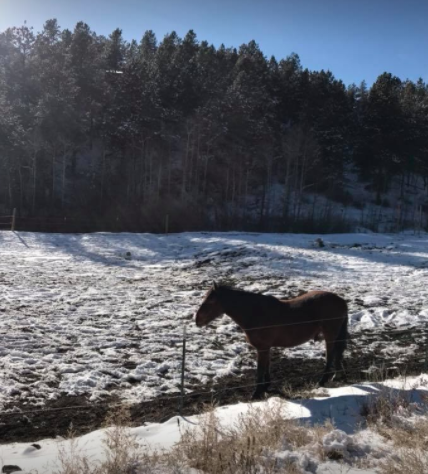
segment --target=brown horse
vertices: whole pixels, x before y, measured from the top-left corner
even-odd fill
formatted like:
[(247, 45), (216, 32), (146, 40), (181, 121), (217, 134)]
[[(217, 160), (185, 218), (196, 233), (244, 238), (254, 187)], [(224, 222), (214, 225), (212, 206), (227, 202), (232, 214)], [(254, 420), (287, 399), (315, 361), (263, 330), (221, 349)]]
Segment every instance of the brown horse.
[(226, 313), (245, 333), (247, 340), (257, 351), (257, 376), (256, 389), (252, 398), (260, 398), (269, 386), (270, 382), (270, 348), (275, 347), (292, 347), (300, 345), (312, 339), (316, 340), (318, 336), (323, 335), (326, 343), (326, 366), (320, 382), (321, 386), (334, 377), (332, 370), (333, 364), (336, 370), (342, 369), (343, 354), (347, 346), (348, 332), (348, 313), (346, 301), (334, 293), (323, 291), (312, 291), (298, 297), (288, 300), (280, 300), (274, 297), (239, 290), (224, 286), (218, 286), (215, 282), (208, 292), (196, 314), (196, 323), (199, 328), (205, 326), (218, 317)]

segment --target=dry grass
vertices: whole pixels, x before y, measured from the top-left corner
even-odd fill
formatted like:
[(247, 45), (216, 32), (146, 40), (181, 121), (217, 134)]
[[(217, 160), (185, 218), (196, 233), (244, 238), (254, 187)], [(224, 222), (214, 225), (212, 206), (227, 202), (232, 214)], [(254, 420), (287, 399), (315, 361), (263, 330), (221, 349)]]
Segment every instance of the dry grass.
[(160, 471), (156, 471), (152, 468), (158, 465), (159, 457), (157, 453), (148, 453), (141, 450), (141, 447), (137, 444), (128, 427), (129, 423), (129, 418), (127, 410), (123, 410), (110, 414), (106, 421), (106, 426), (111, 426), (106, 431), (106, 435), (104, 441), (103, 462), (96, 462), (88, 455), (82, 454), (82, 450), (74, 436), (71, 430), (69, 434), (69, 449), (59, 448), (58, 467), (52, 474), (153, 474)]
[(379, 427), (379, 433), (393, 444), (393, 454), (385, 461), (381, 463), (380, 468), (381, 474), (424, 474), (428, 473), (428, 418), (424, 417), (406, 427)]
[[(384, 474), (428, 474), (428, 416), (419, 414), (416, 418), (411, 419), (415, 406), (412, 405), (409, 392), (401, 391), (392, 391), (385, 388), (385, 392), (369, 398), (366, 404), (364, 404), (362, 413), (365, 417), (369, 426), (386, 440), (391, 445), (391, 454), (378, 465), (379, 473)], [(426, 399), (418, 406), (419, 412), (426, 412), (427, 408)]]
[(298, 389), (292, 387), (292, 385), (288, 383), (284, 383), (281, 388), (281, 394), (287, 399), (292, 400), (307, 399), (315, 397), (313, 396), (322, 397), (329, 397), (328, 391), (324, 388), (319, 387), (318, 383), (312, 382), (307, 382), (302, 388)]
[(378, 433), (379, 445), (367, 444), (366, 432), (361, 430), (362, 438), (348, 437), (330, 424), (322, 426), (307, 426), (287, 417), (286, 404), (278, 399), (271, 399), (263, 405), (250, 406), (247, 412), (239, 417), (234, 425), (227, 423), (223, 426), (214, 407), (209, 407), (196, 425), (187, 424), (181, 433), (181, 439), (170, 451), (161, 453), (149, 452), (138, 445), (127, 427), (129, 421), (124, 413), (114, 414), (107, 422), (115, 427), (107, 429), (102, 463), (95, 464), (78, 449), (78, 445), (72, 441), (67, 452), (60, 452), (60, 467), (54, 474), (187, 474), (191, 472), (207, 474), (272, 474), (276, 473), (295, 474), (316, 470), (316, 463), (328, 460), (343, 462), (343, 466), (375, 468), (381, 474), (428, 474), (428, 416), (423, 415), (428, 405), (423, 402), (417, 406), (411, 400), (409, 392), (385, 388), (375, 395), (368, 397), (362, 411), (370, 430)]
[(67, 450), (59, 450), (59, 467), (53, 474), (185, 474), (192, 468), (207, 474), (254, 474), (258, 473), (271, 474), (280, 472), (286, 474), (303, 474), (298, 456), (276, 456), (276, 452), (297, 452), (299, 448), (314, 446), (322, 457), (321, 440), (324, 434), (330, 431), (332, 427), (308, 428), (284, 417), (282, 403), (266, 404), (264, 409), (250, 408), (248, 413), (240, 417), (235, 426), (228, 428), (222, 427), (213, 409), (208, 411), (197, 426), (185, 429), (179, 442), (171, 451), (160, 454), (143, 452), (137, 444), (126, 426), (128, 419), (121, 414), (111, 417), (108, 423), (115, 425), (106, 432), (104, 459), (103, 463), (96, 463), (84, 454), (72, 436)]
[(419, 450), (411, 449), (400, 449), (398, 453), (392, 456), (386, 461), (379, 466), (380, 474), (427, 474), (428, 470), (428, 453)]
[(207, 413), (198, 426), (184, 431), (181, 440), (170, 454), (170, 459), (182, 466), (188, 466), (208, 474), (254, 474), (262, 472), (268, 474), (279, 472), (289, 474), (299, 474), (303, 472), (298, 461), (298, 457), (289, 456), (281, 457), (274, 454), (280, 452), (297, 452), (300, 448), (309, 447), (322, 457), (321, 440), (322, 436), (334, 428), (330, 426), (324, 427), (309, 428), (286, 418), (283, 412), (283, 403), (271, 403), (262, 408), (250, 408), (248, 413), (240, 417), (235, 426), (228, 428), (222, 427), (214, 411)]
[(368, 397), (366, 402), (362, 405), (361, 414), (366, 420), (368, 425), (390, 425), (391, 423), (398, 413), (406, 412), (409, 408), (411, 403), (410, 395), (404, 391), (393, 391), (387, 388), (381, 392)]
[(261, 408), (250, 406), (246, 414), (241, 415), (233, 426), (222, 426), (213, 407), (210, 407), (197, 425), (185, 428), (182, 432), (180, 441), (169, 452), (157, 453), (145, 451), (136, 443), (127, 426), (129, 421), (123, 413), (116, 414), (108, 419), (108, 425), (114, 427), (107, 430), (104, 443), (103, 462), (95, 463), (82, 452), (76, 441), (71, 440), (67, 451), (63, 450), (59, 452), (59, 467), (54, 474), (187, 474), (191, 468), (203, 474), (272, 474), (276, 473), (293, 474), (303, 474), (309, 468), (313, 470), (315, 466), (310, 467), (311, 460), (341, 459), (341, 454), (338, 458), (335, 452), (326, 451), (323, 445), (323, 437), (335, 428), (331, 425), (310, 427), (287, 418), (283, 401), (272, 400)]

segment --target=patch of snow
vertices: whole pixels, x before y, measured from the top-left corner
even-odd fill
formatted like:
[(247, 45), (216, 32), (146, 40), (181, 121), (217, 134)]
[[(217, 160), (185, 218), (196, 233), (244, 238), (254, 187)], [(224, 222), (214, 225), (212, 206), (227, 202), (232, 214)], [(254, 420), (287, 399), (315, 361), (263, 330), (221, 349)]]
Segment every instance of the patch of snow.
[[(315, 397), (298, 401), (288, 401), (275, 397), (270, 398), (266, 401), (249, 404), (244, 403), (216, 408), (215, 413), (222, 427), (232, 427), (251, 410), (266, 407), (267, 404), (281, 409), (282, 416), (300, 421), (307, 426), (333, 421), (336, 428), (322, 438), (321, 446), (326, 455), (337, 455), (347, 461), (346, 473), (370, 474), (377, 472), (373, 469), (358, 469), (352, 466), (352, 460), (364, 458), (374, 464), (392, 454), (389, 442), (369, 429), (362, 427), (361, 407), (367, 402), (367, 397), (388, 393), (393, 397), (398, 390), (403, 394), (412, 393), (415, 402), (428, 395), (428, 374), (421, 374), (421, 376), (389, 380), (378, 384), (367, 383), (334, 389), (324, 389), (323, 397)], [(103, 440), (110, 428), (105, 428), (77, 438), (72, 441), (60, 438), (38, 441), (39, 450), (29, 443), (17, 443), (0, 445), (0, 458), (4, 464), (18, 465), (25, 472), (35, 471), (50, 474), (54, 472), (57, 466), (59, 452), (70, 452), (72, 448), (75, 453), (88, 456), (95, 463), (101, 461), (105, 455), (105, 446)], [(152, 423), (142, 427), (129, 428), (129, 432), (139, 446), (147, 450), (169, 450), (178, 442), (184, 429), (196, 429), (205, 415), (197, 415), (184, 418), (175, 416), (163, 423)], [(294, 464), (307, 473), (342, 473), (343, 464), (330, 461), (322, 462), (309, 445), (306, 451), (284, 446), (283, 450), (268, 454), (276, 458), (279, 464)], [(426, 415), (426, 410), (422, 412), (414, 411), (413, 416)], [(402, 418), (408, 417), (408, 413), (402, 412)]]

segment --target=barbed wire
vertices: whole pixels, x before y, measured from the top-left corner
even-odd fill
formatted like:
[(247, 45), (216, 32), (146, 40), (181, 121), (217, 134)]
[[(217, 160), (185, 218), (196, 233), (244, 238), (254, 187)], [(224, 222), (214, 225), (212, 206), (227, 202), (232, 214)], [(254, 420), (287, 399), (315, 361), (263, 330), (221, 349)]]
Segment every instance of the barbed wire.
[[(284, 327), (298, 325), (320, 322), (329, 321), (339, 319), (343, 319), (343, 317), (338, 318), (324, 318), (315, 320), (298, 322), (266, 326), (262, 326), (254, 328), (245, 329), (241, 328), (237, 323), (235, 323), (238, 329), (239, 328), (244, 332), (274, 328)], [(385, 333), (394, 332), (398, 333), (413, 329), (417, 329), (419, 327), (416, 325), (411, 325), (408, 327), (400, 329), (399, 327), (378, 331), (384, 335)], [(200, 336), (200, 332), (187, 332), (187, 338), (195, 336)], [(362, 328), (362, 331), (368, 331), (372, 330), (375, 331), (380, 329), (378, 328)], [(428, 328), (424, 330), (428, 333)], [(177, 339), (182, 336), (177, 335)], [(358, 321), (353, 325), (355, 325), (360, 321)], [(428, 325), (428, 318), (426, 322)], [(218, 327), (215, 328), (218, 329)]]
[[(163, 436), (175, 433), (181, 436), (182, 434), (182, 429), (179, 421), (180, 419), (187, 421), (183, 416), (177, 413), (175, 416), (177, 417), (177, 426), (170, 430), (166, 431), (162, 431), (162, 436)], [(91, 448), (83, 447), (78, 449), (79, 454), (81, 453), (100, 452), (100, 446), (96, 446)], [(54, 457), (54, 453), (38, 453), (36, 450), (32, 455), (33, 459), (50, 457)], [(256, 386), (261, 384), (253, 384), (251, 385), (243, 385), (225, 388), (220, 391), (222, 391)], [(129, 405), (123, 403), (121, 404), (109, 404), (108, 408), (129, 407)], [(27, 460), (30, 458), (21, 456), (19, 457), (14, 456), (10, 458), (15, 462)], [(64, 438), (56, 441), (64, 442), (68, 442), (72, 443), (76, 441), (75, 438), (65, 439)], [(381, 370), (387, 370), (392, 368), (396, 368), (396, 364), (387, 367), (383, 366), (380, 367)], [(294, 380), (298, 378), (307, 378), (313, 376), (314, 374), (293, 377)], [(225, 436), (227, 435), (216, 428), (214, 428), (219, 435)], [(366, 381), (365, 384), (376, 383), (375, 381)], [(106, 427), (105, 430), (115, 429), (114, 425), (113, 427)], [(346, 369), (335, 371), (337, 373), (346, 371)], [(284, 379), (276, 379), (271, 382), (276, 382)], [(147, 447), (151, 448), (150, 443), (146, 442)], [(201, 426), (197, 423), (191, 423), (195, 426)], [(212, 391), (206, 391), (201, 393), (212, 393)], [(43, 410), (43, 412), (54, 411), (52, 410)], [(94, 408), (91, 406), (85, 406), (85, 408)], [(132, 429), (132, 426), (128, 426), (127, 429)], [(363, 367), (358, 365), (357, 369)], [(68, 408), (78, 408), (76, 406)], [(146, 427), (150, 430), (150, 425)], [(192, 393), (188, 395), (197, 395)], [(259, 402), (263, 400), (258, 400), (255, 402)], [(67, 407), (61, 407), (62, 410)], [(179, 398), (177, 397), (168, 397), (171, 398)], [(316, 374), (320, 376), (320, 373)], [(18, 416), (18, 413), (14, 414)], [(156, 445), (152, 447), (156, 448)], [(79, 441), (78, 439), (76, 445)], [(0, 450), (1, 452), (1, 445)]]
[[(361, 331), (353, 333), (348, 333), (348, 337), (341, 339), (337, 339), (330, 341), (332, 343), (358, 340), (365, 337), (381, 335), (410, 333), (411, 331), (415, 329), (419, 331), (415, 336), (424, 337), (428, 337), (428, 327), (418, 329), (420, 328), (416, 325), (404, 328), (393, 328), (379, 331), (378, 328), (362, 328)], [(201, 333), (187, 331), (186, 336), (186, 340), (194, 337), (201, 338)], [(300, 325), (304, 323), (291, 323), (293, 324), (288, 324), (262, 327), (253, 329), (262, 329), (274, 327), (297, 325)], [(10, 336), (12, 331), (8, 330), (4, 332), (0, 332), (0, 338), (3, 336)], [(170, 333), (169, 337), (175, 337), (177, 341), (182, 339), (182, 334), (175, 335)], [(131, 341), (140, 341), (142, 337), (130, 337), (127, 338)], [(270, 349), (276, 348), (281, 349), (289, 349), (293, 347), (274, 346)], [(325, 343), (325, 339), (321, 338), (314, 342)], [(182, 343), (177, 343), (174, 347), (178, 348), (182, 347)], [(306, 343), (310, 343), (315, 340), (311, 338)], [(326, 321), (330, 319), (321, 319), (320, 321)], [(24, 333), (28, 338), (28, 332)], [(248, 331), (241, 328), (243, 332)], [(45, 339), (46, 334), (42, 334)], [(240, 328), (238, 324), (236, 328)]]
[[(78, 405), (48, 408), (44, 409), (2, 413), (0, 419), (4, 420), (8, 417), (23, 417), (29, 415), (44, 414), (69, 410), (93, 410), (102, 407), (106, 407), (107, 411), (119, 408), (126, 408), (131, 409), (139, 405), (134, 403), (125, 401), (118, 403), (107, 403), (91, 405)], [(211, 403), (226, 392), (249, 388), (256, 388), (261, 385), (265, 385), (265, 382), (234, 385), (217, 389), (212, 388), (207, 390), (185, 393), (185, 398), (190, 399), (206, 395), (211, 395)], [(366, 364), (354, 367), (328, 371), (329, 375), (344, 373), (352, 373), (364, 371), (369, 373), (371, 367), (375, 367), (374, 372), (386, 375), (386, 372), (391, 369), (397, 369), (397, 363), (387, 365), (383, 363), (376, 365), (371, 364), (368, 368)], [(284, 379), (284, 377), (272, 379), (269, 383), (276, 384), (279, 382), (292, 383), (298, 380), (306, 380), (310, 383), (313, 378), (323, 376), (326, 372), (325, 370), (321, 372), (291, 376)], [(169, 419), (177, 415), (177, 426), (167, 432), (163, 431), (162, 435), (178, 434), (179, 438), (182, 434), (182, 429), (179, 422), (180, 418), (186, 421), (178, 410), (174, 412)], [(410, 328), (392, 328), (373, 335), (389, 333), (402, 333), (417, 328), (414, 326)], [(84, 454), (101, 451), (99, 446), (88, 448), (78, 448), (80, 454)], [(160, 401), (173, 400), (177, 401), (182, 397), (181, 393), (173, 396), (164, 396), (160, 397)], [(43, 458), (54, 457), (56, 453), (44, 453), (40, 454), (35, 452), (32, 456), (34, 458)], [(28, 460), (28, 457), (19, 457), (11, 456), (10, 459), (16, 462)], [(336, 340), (336, 342), (348, 341), (350, 338)], [(368, 384), (377, 382), (371, 380), (362, 382)], [(216, 429), (219, 435), (226, 436), (220, 430)], [(143, 403), (150, 403), (154, 400), (148, 400)], [(146, 443), (147, 447), (151, 449), (150, 443)], [(201, 335), (194, 332), (194, 335)], [(195, 426), (200, 426), (196, 422)], [(428, 332), (425, 328), (425, 333)], [(65, 439), (63, 441), (69, 441)]]
[[(59, 222), (68, 221), (81, 221), (94, 222), (94, 219), (89, 218), (85, 217), (73, 217), (69, 216), (59, 217), (38, 217), (24, 216), (20, 216), (16, 215), (15, 218), (17, 220), (27, 220), (50, 221), (57, 221), (55, 222), (61, 221)], [(11, 215), (7, 215), (3, 216), (0, 216), (0, 219), (11, 219), (15, 216)]]
[[(88, 410), (106, 407), (109, 409), (128, 407), (129, 408), (136, 405), (129, 402), (123, 402), (119, 403), (107, 403), (91, 405), (75, 405), (59, 407), (46, 408), (35, 410), (8, 412), (0, 414), (0, 419), (4, 417), (22, 417), (26, 415), (44, 414), (69, 410)], [(377, 332), (368, 332), (364, 333), (363, 331), (375, 331), (377, 328), (369, 328), (343, 339), (338, 339), (330, 342), (343, 342), (357, 339), (361, 339), (364, 335), (371, 336), (376, 336), (388, 334), (403, 334), (419, 328), (415, 324), (413, 326), (402, 328), (397, 327), (384, 330)], [(211, 388), (209, 390), (190, 392), (185, 393), (185, 397), (192, 398), (203, 395), (210, 395), (214, 397), (218, 396), (227, 391), (249, 388), (255, 388), (261, 385), (265, 385), (265, 382), (258, 383), (235, 385), (218, 389)], [(313, 320), (262, 326), (242, 330), (246, 332), (249, 331), (293, 326), (311, 323), (316, 323), (341, 319), (344, 320), (343, 316), (335, 318), (324, 318)], [(303, 379), (311, 380), (314, 377), (324, 375), (326, 371), (289, 377), (286, 380), (290, 382)], [(328, 372), (330, 374), (345, 372), (354, 372), (363, 369), (367, 369), (366, 365), (361, 365), (350, 369), (341, 369)], [(182, 399), (182, 395), (178, 394), (173, 396), (162, 396), (159, 400), (177, 400)], [(393, 368), (397, 369), (397, 362), (387, 367), (383, 363), (379, 369), (386, 370)], [(186, 338), (196, 336), (200, 338), (201, 334), (197, 332), (187, 332)], [(418, 336), (426, 336), (428, 332), (427, 328), (422, 328), (422, 332), (418, 332)], [(272, 383), (276, 383), (284, 380), (284, 378), (277, 378), (270, 381)], [(144, 403), (151, 403), (154, 399), (145, 401)], [(8, 332), (1, 335), (11, 334)], [(177, 338), (182, 337), (177, 334)]]
[[(131, 402), (121, 402), (119, 403), (100, 403), (92, 405), (74, 405), (61, 407), (57, 407), (35, 410), (7, 412), (0, 414), (0, 419), (3, 417), (8, 417), (28, 415), (63, 411), (75, 409), (94, 409), (102, 407), (106, 407), (111, 409), (116, 408), (131, 408), (139, 405)], [(265, 382), (254, 383), (242, 385), (235, 385), (218, 389), (212, 388), (208, 390), (185, 393), (185, 397), (193, 398), (202, 395), (210, 395), (214, 396), (222, 392), (245, 388), (255, 388), (258, 386), (267, 384)], [(374, 365), (371, 365), (368, 369), (366, 365), (361, 365), (347, 369), (343, 369), (333, 370), (326, 372), (325, 371), (289, 377), (286, 378), (286, 381), (292, 381), (304, 379), (311, 379), (322, 376), (326, 373), (329, 375), (334, 375), (339, 373), (354, 372), (362, 369), (367, 370)], [(163, 396), (159, 397), (159, 401), (173, 400), (177, 400), (181, 398), (181, 393), (173, 396)], [(380, 369), (385, 370), (397, 368), (397, 362), (388, 366), (382, 364)], [(284, 381), (284, 377), (270, 380), (270, 384)], [(142, 402), (143, 404), (153, 402), (153, 399)]]

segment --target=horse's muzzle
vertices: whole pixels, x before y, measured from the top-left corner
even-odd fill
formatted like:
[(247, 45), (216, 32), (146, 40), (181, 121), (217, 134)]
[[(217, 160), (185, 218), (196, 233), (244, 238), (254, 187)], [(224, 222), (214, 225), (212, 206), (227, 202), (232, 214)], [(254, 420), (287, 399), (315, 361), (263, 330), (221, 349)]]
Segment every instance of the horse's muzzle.
[(197, 313), (195, 316), (195, 322), (197, 327), (202, 327), (206, 325), (206, 323), (201, 319), (203, 318), (198, 317)]

